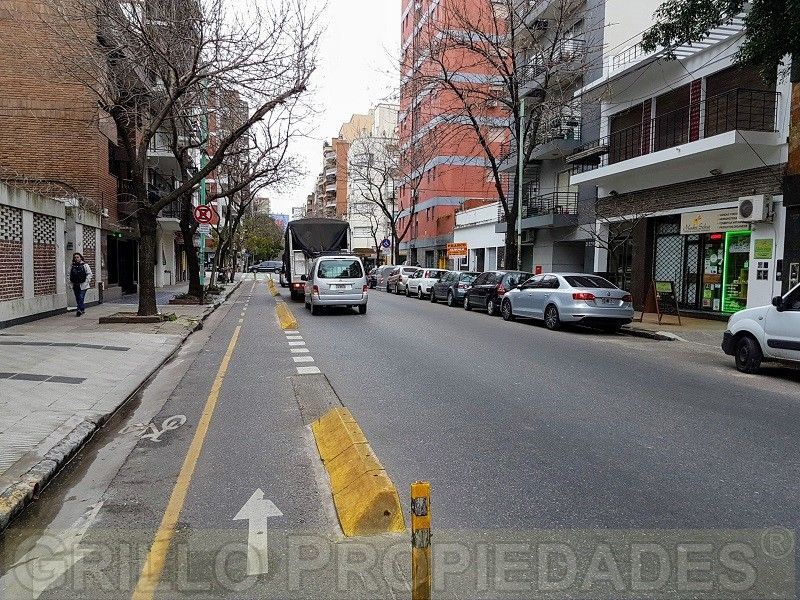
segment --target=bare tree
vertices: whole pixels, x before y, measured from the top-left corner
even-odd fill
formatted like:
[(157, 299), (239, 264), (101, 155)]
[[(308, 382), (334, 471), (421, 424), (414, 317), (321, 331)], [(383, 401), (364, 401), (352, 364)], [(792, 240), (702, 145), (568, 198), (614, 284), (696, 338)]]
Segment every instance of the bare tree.
[(383, 250), (382, 243), (384, 239), (388, 236), (391, 242), (390, 223), (385, 214), (378, 204), (369, 200), (365, 201), (361, 198), (354, 198), (351, 194), (350, 199), (350, 209), (349, 220), (351, 224), (356, 223), (360, 224), (370, 230), (370, 235), (376, 254), (376, 265), (380, 262), (381, 254)]
[[(85, 86), (95, 94), (99, 108), (115, 122), (119, 142), (128, 158), (140, 244), (139, 315), (156, 315), (154, 269), (158, 212), (191, 192), (236, 149), (237, 142), (266, 117), (294, 108), (306, 89), (315, 65), (314, 53), (318, 39), (316, 15), (307, 13), (300, 0), (276, 0), (265, 7), (263, 3), (226, 0), (158, 0), (151, 2), (108, 0), (43, 0), (42, 20), (48, 27), (48, 35), (28, 40), (30, 47), (46, 46), (61, 59), (54, 66), (60, 77)], [(235, 90), (251, 109), (225, 131), (220, 131), (199, 168), (190, 171), (174, 190), (156, 197), (148, 196), (148, 150), (158, 138), (167, 134), (169, 122), (178, 115), (207, 115), (208, 92), (214, 89)]]
[[(519, 212), (520, 187), (524, 182), (524, 170), (530, 165), (533, 149), (544, 141), (553, 123), (559, 122), (574, 109), (573, 93), (586, 71), (589, 53), (584, 31), (574, 28), (577, 11), (584, 3), (580, 0), (556, 0), (547, 3), (547, 15), (541, 15), (541, 3), (512, 0), (455, 0), (439, 6), (437, 18), (428, 18), (421, 58), (426, 63), (419, 76), (422, 88), (437, 96), (437, 107), (443, 110), (439, 118), (442, 126), (461, 131), (465, 139), (474, 140), (475, 148), (465, 148), (485, 157), (507, 225), (506, 242), (506, 261), (509, 268), (517, 268), (519, 252), (515, 230)], [(510, 168), (502, 163), (515, 153), (517, 164)]]

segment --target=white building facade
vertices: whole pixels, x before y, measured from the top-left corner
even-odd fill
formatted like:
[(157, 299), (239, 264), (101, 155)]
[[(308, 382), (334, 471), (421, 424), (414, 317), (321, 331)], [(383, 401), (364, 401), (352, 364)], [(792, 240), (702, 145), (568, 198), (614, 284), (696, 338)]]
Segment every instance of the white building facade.
[(782, 180), (788, 155), (790, 84), (774, 74), (765, 78), (758, 69), (734, 65), (735, 54), (745, 36), (740, 19), (714, 31), (701, 43), (672, 49), (678, 59), (670, 60), (663, 51), (645, 55), (637, 44), (608, 59), (602, 76), (578, 92), (601, 98), (600, 138), (577, 149), (567, 160), (573, 166), (572, 185), (597, 185), (594, 271), (605, 273), (633, 294), (637, 307), (643, 306), (657, 282), (673, 282), (678, 303), (685, 311), (721, 317), (746, 307), (767, 304), (781, 289), (784, 219)]
[[(353, 251), (373, 265), (386, 264), (391, 261), (392, 238), (390, 220), (381, 207), (381, 203), (391, 209), (394, 202), (395, 184), (391, 171), (391, 147), (397, 144), (396, 133), (399, 109), (396, 105), (380, 104), (369, 111), (370, 131), (352, 140), (348, 153), (348, 189), (347, 218), (351, 228)], [(384, 240), (390, 241), (388, 246), (381, 245)]]

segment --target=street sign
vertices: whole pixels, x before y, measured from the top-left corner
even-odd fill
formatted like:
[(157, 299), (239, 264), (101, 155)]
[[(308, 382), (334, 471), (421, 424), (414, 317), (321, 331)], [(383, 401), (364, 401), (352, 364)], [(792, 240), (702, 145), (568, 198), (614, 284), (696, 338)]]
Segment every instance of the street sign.
[(459, 243), (447, 243), (447, 255), (449, 259), (458, 258), (466, 258), (468, 255), (468, 247), (466, 243), (457, 242)]
[(209, 224), (214, 222), (215, 212), (212, 206), (208, 205), (201, 205), (194, 208), (194, 217), (196, 221), (201, 224)]
[(200, 224), (197, 229), (197, 233), (200, 234), (209, 235), (211, 230), (211, 228), (209, 224)]
[(390, 240), (388, 239), (383, 239), (381, 243), (381, 246), (384, 248), (389, 248), (391, 244)]

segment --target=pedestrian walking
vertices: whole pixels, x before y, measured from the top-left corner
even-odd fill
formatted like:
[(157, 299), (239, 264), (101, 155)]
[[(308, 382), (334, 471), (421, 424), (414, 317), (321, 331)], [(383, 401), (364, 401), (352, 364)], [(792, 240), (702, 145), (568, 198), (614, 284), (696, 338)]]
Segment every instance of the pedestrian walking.
[(85, 313), (85, 305), (84, 303), (86, 292), (89, 288), (93, 274), (91, 269), (85, 261), (81, 253), (73, 253), (73, 262), (70, 271), (70, 281), (72, 285), (77, 305), (76, 316), (77, 318)]

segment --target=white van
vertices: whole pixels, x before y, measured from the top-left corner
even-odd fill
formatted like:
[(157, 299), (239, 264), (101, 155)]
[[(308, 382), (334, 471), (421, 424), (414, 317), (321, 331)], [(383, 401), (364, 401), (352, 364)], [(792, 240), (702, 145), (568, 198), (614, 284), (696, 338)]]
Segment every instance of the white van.
[(365, 314), (367, 309), (368, 293), (368, 286), (363, 263), (359, 257), (351, 255), (325, 255), (314, 260), (311, 271), (307, 276), (303, 274), (302, 279), (305, 283), (305, 306), (310, 310), (312, 315), (318, 314), (321, 307), (328, 306), (337, 306), (358, 307), (359, 314)]
[(745, 373), (753, 373), (757, 371), (762, 361), (773, 361), (800, 364), (800, 285), (797, 285), (784, 296), (776, 296), (770, 305), (740, 311), (731, 316), (723, 339), (722, 348), (725, 353), (735, 357), (737, 369)]

